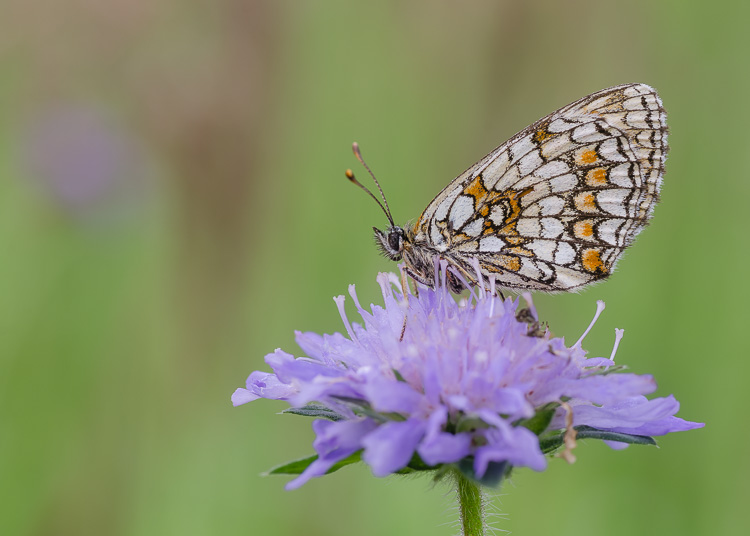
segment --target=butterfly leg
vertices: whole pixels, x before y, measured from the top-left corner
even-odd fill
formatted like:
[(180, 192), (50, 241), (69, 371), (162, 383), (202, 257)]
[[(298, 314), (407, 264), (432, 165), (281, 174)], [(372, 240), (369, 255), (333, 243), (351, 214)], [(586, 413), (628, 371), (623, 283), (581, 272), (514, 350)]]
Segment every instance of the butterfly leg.
[[(404, 268), (405, 273), (417, 283), (421, 283), (426, 286), (434, 288), (435, 284), (433, 280), (421, 276), (407, 267)], [(418, 295), (418, 285), (414, 285), (417, 292), (415, 295), (419, 296)]]
[[(408, 305), (408, 300), (410, 293), (411, 295), (411, 290), (408, 282), (406, 270), (404, 266), (400, 266), (400, 278), (402, 293)], [(415, 284), (415, 296), (418, 297), (418, 288)]]
[[(402, 290), (402, 294), (407, 304), (409, 299), (410, 289), (405, 268), (401, 266), (400, 273), (400, 277)], [(399, 342), (403, 341), (406, 329), (407, 323), (407, 317), (405, 314), (399, 340)]]

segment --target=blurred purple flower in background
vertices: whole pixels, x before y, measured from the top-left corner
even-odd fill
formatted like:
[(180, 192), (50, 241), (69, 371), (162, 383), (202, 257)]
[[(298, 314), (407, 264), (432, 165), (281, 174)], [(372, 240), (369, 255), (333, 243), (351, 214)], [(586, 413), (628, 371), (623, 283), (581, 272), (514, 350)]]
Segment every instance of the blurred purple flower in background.
[(68, 103), (44, 109), (27, 122), (25, 135), (22, 139), (21, 156), (23, 166), (27, 169), (30, 176), (59, 206), (75, 216), (86, 216), (102, 208), (109, 209), (123, 201), (131, 200), (143, 187), (146, 170), (144, 154), (140, 147), (128, 133), (111, 120), (105, 112), (92, 105)]
[(261, 398), (286, 400), (293, 408), (289, 412), (324, 418), (313, 421), (315, 456), (297, 470), (277, 471), (300, 475), (286, 486), (290, 490), (335, 468), (335, 464), (361, 456), (376, 476), (438, 468), (443, 464), (458, 464), (462, 471), (483, 484), (495, 485), (515, 466), (526, 466), (541, 472), (547, 465), (546, 455), (564, 448), (563, 456), (571, 462), (575, 436), (604, 439), (615, 449), (631, 443), (655, 444), (650, 437), (704, 426), (674, 416), (680, 406), (672, 396), (647, 400), (644, 395), (654, 392), (657, 385), (651, 376), (619, 372), (613, 358), (623, 331), (618, 330), (611, 358), (588, 358), (580, 345), (604, 306), (599, 302), (596, 317), (579, 341), (568, 348), (562, 338), (554, 338), (538, 324), (533, 306), (519, 307), (519, 300), (503, 299), (480, 287), (474, 287), (468, 300), (457, 301), (445, 287), (443, 266), (443, 283), (433, 290), (420, 285), (418, 295), (403, 296), (397, 275), (379, 274), (384, 306), (372, 305), (369, 312), (360, 305), (353, 285), (348, 289), (363, 324), (350, 323), (344, 309), (344, 296), (335, 297), (348, 336), (297, 332), (296, 341), (307, 356), (297, 358), (279, 349), (265, 358), (273, 373), (256, 371), (250, 375), (245, 388), (237, 389), (231, 398), (235, 406)]

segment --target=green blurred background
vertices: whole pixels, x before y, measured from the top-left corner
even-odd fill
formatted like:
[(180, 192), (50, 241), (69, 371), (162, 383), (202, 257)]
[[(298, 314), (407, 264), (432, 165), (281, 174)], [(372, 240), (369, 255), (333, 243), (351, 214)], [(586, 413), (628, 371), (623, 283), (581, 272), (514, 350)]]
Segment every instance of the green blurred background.
[(297, 354), (292, 330), (341, 331), (333, 297), (355, 282), (362, 300), (379, 301), (376, 272), (395, 269), (372, 245), (371, 226), (386, 224), (376, 205), (343, 178), (347, 166), (364, 176), (349, 149), (355, 139), (384, 186), (398, 221), (414, 218), (448, 181), (512, 134), (551, 111), (595, 90), (625, 82), (645, 82), (658, 88), (669, 114), (671, 150), (663, 193), (652, 224), (623, 259), (612, 280), (576, 295), (536, 296), (537, 306), (556, 334), (575, 341), (591, 319), (598, 298), (609, 306), (585, 345), (595, 355), (609, 355), (615, 326), (627, 329), (617, 360), (660, 381), (658, 395), (676, 394), (684, 418), (708, 423), (705, 429), (663, 438), (660, 449), (636, 447), (617, 453), (594, 441), (580, 446), (573, 467), (554, 459), (544, 474), (521, 469), (494, 499), (496, 528), (523, 535), (746, 534), (750, 479), (747, 427), (740, 418), (747, 396), (748, 217), (750, 146), (748, 2), (686, 1), (407, 2), (285, 1), (71, 0), (3, 3), (0, 38), (0, 534), (16, 535), (302, 534), (307, 535), (455, 534), (455, 511), (450, 493), (423, 480), (375, 479), (364, 466), (351, 468), (285, 493), (284, 478), (260, 478), (267, 467), (311, 452), (311, 423), (299, 417), (275, 415), (286, 405), (262, 400), (233, 410), (228, 398), (277, 346)]

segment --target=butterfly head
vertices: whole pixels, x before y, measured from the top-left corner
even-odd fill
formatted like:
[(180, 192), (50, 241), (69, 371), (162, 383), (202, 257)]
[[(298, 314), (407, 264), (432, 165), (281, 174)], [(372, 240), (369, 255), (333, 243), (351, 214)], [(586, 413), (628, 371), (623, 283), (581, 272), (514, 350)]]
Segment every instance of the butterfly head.
[(381, 187), (374, 175), (363, 159), (360, 152), (358, 144), (355, 142), (352, 147), (355, 155), (360, 162), (367, 170), (371, 176), (379, 191), (383, 202), (381, 203), (374, 194), (356, 179), (353, 172), (349, 169), (346, 170), (346, 177), (354, 184), (363, 190), (378, 204), (388, 220), (390, 225), (385, 232), (373, 227), (375, 234), (375, 240), (384, 255), (394, 261), (400, 261), (403, 257), (404, 246), (408, 239), (404, 230), (400, 226), (395, 225), (386, 199)]
[(406, 235), (403, 229), (398, 226), (392, 225), (384, 232), (374, 227), (373, 228), (376, 243), (379, 247), (383, 255), (394, 261), (399, 261), (402, 259)]

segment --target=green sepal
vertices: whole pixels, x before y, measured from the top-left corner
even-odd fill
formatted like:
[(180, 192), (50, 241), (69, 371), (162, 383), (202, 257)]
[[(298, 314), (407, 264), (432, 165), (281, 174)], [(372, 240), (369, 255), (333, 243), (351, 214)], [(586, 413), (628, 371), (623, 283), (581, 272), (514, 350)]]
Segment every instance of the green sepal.
[(395, 421), (405, 421), (406, 419), (403, 415), (396, 413), (380, 413), (372, 409), (370, 403), (364, 400), (350, 397), (340, 396), (333, 396), (331, 397), (350, 407), (355, 414), (368, 417), (380, 423), (386, 422), (390, 420)]
[(528, 429), (538, 436), (546, 430), (554, 415), (556, 410), (559, 405), (554, 403), (551, 403), (544, 406), (538, 410), (533, 417), (518, 422), (518, 425)]
[(458, 434), (466, 432), (473, 432), (479, 429), (485, 429), (490, 427), (490, 425), (486, 423), (478, 417), (475, 416), (461, 415), (455, 425), (455, 433)]
[(456, 466), (463, 475), (477, 483), (484, 486), (496, 489), (500, 487), (504, 479), (511, 474), (512, 466), (506, 461), (500, 462), (490, 461), (484, 474), (481, 478), (477, 477), (473, 469), (474, 459), (471, 457), (466, 457), (459, 461)]
[(600, 430), (587, 426), (576, 426), (577, 435), (577, 439), (596, 439), (621, 442), (631, 444), (656, 446), (657, 442), (653, 437), (648, 436), (628, 434), (624, 433)]
[(627, 365), (611, 365), (613, 366), (602, 367), (604, 366), (588, 367), (584, 368), (588, 373), (586, 377), (601, 375), (608, 375), (614, 373), (621, 372), (627, 370)]
[(395, 378), (396, 376), (397, 381), (401, 382), (406, 383), (406, 381), (405, 379), (397, 369), (393, 368), (391, 369), (394, 374)]
[(356, 415), (369, 417), (377, 422), (382, 423), (388, 420), (384, 415), (373, 410), (371, 406), (367, 401), (355, 398), (342, 396), (332, 396), (332, 397), (351, 408)]
[[(577, 432), (576, 439), (595, 439), (620, 442), (629, 444), (646, 445), (657, 445), (656, 441), (651, 436), (643, 436), (595, 429), (591, 427), (582, 425), (574, 427)], [(554, 451), (562, 445), (564, 440), (564, 432), (558, 431), (551, 434), (545, 434), (540, 437), (540, 448), (543, 454), (548, 454)]]
[(280, 413), (287, 413), (316, 418), (321, 418), (336, 422), (337, 421), (344, 420), (345, 417), (325, 406), (311, 403), (299, 408), (287, 408)]
[[(314, 455), (293, 461), (271, 468), (261, 476), (275, 475), (279, 474), (286, 475), (299, 475), (311, 464), (318, 459), (318, 455)], [(333, 465), (325, 474), (333, 473), (345, 466), (356, 463), (361, 462), (361, 449)]]
[(418, 472), (433, 471), (440, 467), (440, 465), (434, 466), (430, 466), (423, 461), (419, 455), (415, 452), (407, 466), (395, 472), (395, 474), (405, 475), (406, 474), (412, 474)]

